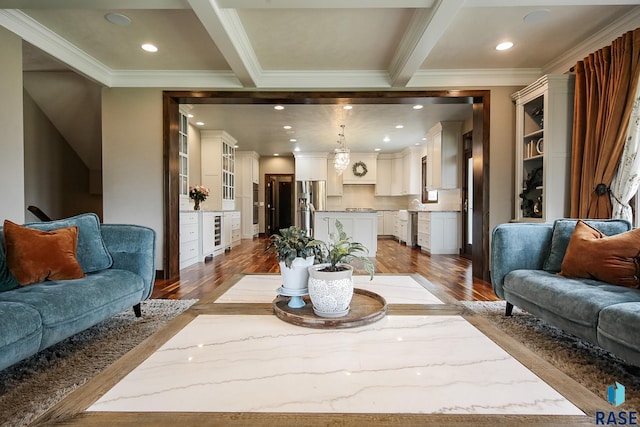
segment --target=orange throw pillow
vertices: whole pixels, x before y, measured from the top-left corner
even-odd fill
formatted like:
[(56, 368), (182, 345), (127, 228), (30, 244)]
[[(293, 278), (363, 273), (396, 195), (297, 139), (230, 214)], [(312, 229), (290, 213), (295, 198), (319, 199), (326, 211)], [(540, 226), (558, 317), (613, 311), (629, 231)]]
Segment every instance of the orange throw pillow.
[(78, 227), (63, 228), (50, 231), (43, 231), (21, 226), (5, 219), (4, 226), (5, 254), (8, 268), (22, 286), (42, 282), (46, 280), (64, 280), (82, 278), (84, 274), (76, 258), (76, 254), (78, 235)]
[(605, 282), (632, 288), (640, 288), (640, 228), (611, 236), (607, 236), (582, 221), (578, 221), (570, 239), (562, 265), (560, 275), (567, 277), (580, 278), (592, 278)]

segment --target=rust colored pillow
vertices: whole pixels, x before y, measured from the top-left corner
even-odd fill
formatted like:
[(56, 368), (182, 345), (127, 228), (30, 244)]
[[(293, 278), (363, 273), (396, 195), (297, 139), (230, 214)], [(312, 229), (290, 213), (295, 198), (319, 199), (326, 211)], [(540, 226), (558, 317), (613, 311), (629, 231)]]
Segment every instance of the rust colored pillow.
[(640, 228), (611, 236), (607, 236), (582, 221), (578, 221), (570, 239), (562, 265), (560, 275), (567, 277), (580, 278), (592, 278), (605, 282), (632, 288), (640, 288)]
[(70, 227), (47, 231), (38, 230), (18, 225), (5, 219), (4, 224), (5, 253), (8, 268), (22, 286), (30, 284), (42, 282), (46, 280), (64, 280), (82, 278), (84, 274), (76, 258), (76, 254), (78, 235), (78, 227)]

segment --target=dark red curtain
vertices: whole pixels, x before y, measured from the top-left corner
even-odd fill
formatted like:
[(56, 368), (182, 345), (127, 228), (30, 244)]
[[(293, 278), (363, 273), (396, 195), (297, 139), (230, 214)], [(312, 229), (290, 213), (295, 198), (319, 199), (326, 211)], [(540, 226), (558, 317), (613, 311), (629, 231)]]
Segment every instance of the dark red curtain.
[(614, 177), (623, 148), (637, 82), (640, 75), (640, 28), (629, 32), (614, 41), (611, 45), (599, 50), (575, 65), (576, 78), (572, 151), (571, 202), (571, 218), (610, 218), (612, 209), (608, 190)]

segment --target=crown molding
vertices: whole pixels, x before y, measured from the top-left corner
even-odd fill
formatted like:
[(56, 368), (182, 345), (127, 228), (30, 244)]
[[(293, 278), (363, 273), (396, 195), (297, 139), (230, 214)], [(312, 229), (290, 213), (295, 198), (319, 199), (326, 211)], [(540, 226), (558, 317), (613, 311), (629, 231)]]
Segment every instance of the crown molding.
[(88, 78), (106, 86), (111, 86), (111, 69), (83, 51), (19, 10), (11, 9), (0, 9), (0, 25), (11, 31), (26, 41), (39, 48)]
[(176, 71), (154, 70), (128, 70), (126, 71), (111, 71), (111, 83), (110, 87), (156, 87), (178, 89), (212, 89), (216, 88), (225, 89), (240, 89), (244, 87), (232, 71)]
[(568, 72), (578, 61), (582, 60), (594, 52), (606, 46), (611, 45), (613, 41), (621, 36), (628, 31), (634, 30), (640, 26), (640, 5), (602, 30), (594, 34), (561, 56), (550, 62), (543, 67), (543, 74), (560, 74)]
[(467, 87), (478, 86), (525, 86), (538, 79), (542, 74), (541, 69), (530, 68), (532, 69), (478, 69), (458, 70), (452, 69), (430, 70), (419, 70), (410, 81), (407, 87), (454, 87), (463, 86)]

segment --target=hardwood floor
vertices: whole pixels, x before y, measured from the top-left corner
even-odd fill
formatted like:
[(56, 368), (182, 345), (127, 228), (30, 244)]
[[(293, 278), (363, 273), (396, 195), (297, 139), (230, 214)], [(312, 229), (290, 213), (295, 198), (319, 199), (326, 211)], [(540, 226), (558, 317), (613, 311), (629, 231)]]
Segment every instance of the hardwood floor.
[[(417, 248), (408, 247), (392, 239), (379, 239), (377, 256), (375, 259), (376, 273), (418, 273), (435, 285), (442, 287), (444, 291), (458, 300), (487, 301), (498, 300), (493, 291), (490, 283), (471, 277), (471, 261), (456, 255), (426, 255)], [(263, 252), (268, 240), (265, 236), (251, 240), (243, 239), (241, 244), (219, 256), (209, 259), (204, 263), (197, 263), (180, 271), (180, 281), (156, 280), (151, 298), (164, 299), (198, 299), (209, 293), (234, 275), (240, 273), (279, 273), (279, 266), (273, 257), (269, 257)], [(355, 265), (357, 274), (367, 274), (364, 270)]]

